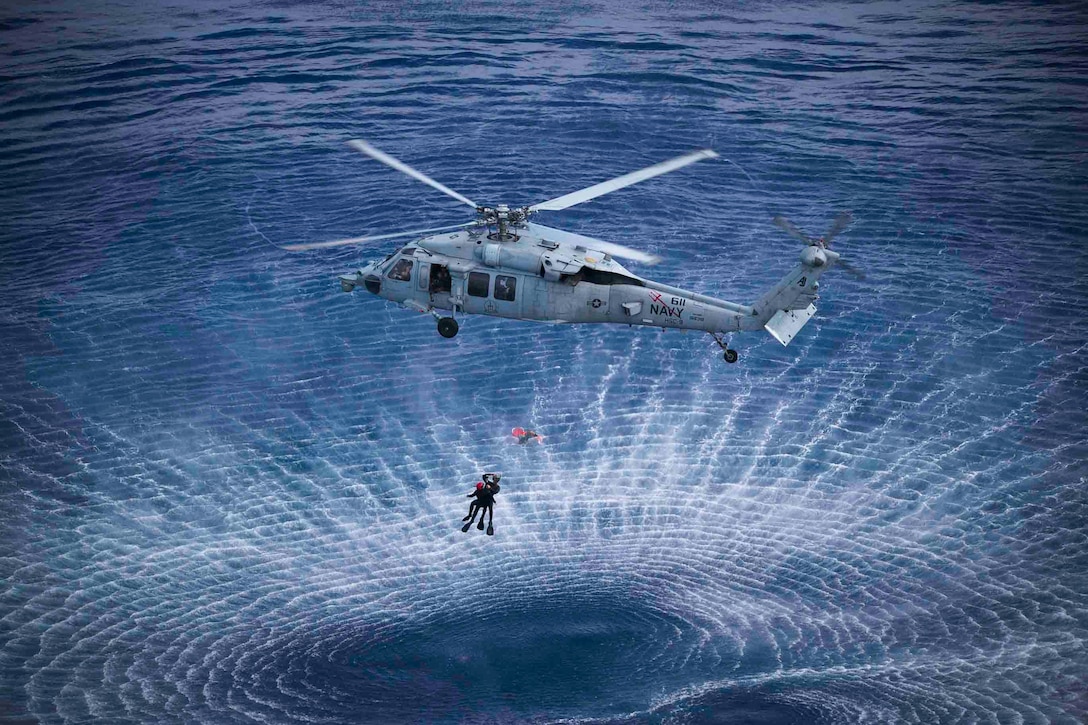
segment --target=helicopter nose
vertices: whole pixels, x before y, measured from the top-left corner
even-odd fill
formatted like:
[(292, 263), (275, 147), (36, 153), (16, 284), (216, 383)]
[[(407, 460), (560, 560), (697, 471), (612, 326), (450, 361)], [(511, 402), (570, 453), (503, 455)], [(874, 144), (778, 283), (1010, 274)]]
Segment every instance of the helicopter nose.
[(374, 273), (375, 264), (371, 263), (366, 265), (352, 274), (348, 275), (341, 275), (339, 279), (343, 292), (352, 292), (361, 282), (369, 292), (376, 295), (380, 293), (381, 287), (381, 277)]

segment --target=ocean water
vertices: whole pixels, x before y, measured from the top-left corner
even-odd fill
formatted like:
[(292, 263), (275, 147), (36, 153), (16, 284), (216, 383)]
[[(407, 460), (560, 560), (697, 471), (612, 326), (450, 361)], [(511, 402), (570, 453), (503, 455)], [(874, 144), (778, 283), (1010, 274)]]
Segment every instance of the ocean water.
[[(1077, 723), (1088, 719), (1088, 321), (1088, 32), (1080, 2), (589, 2), (530, 3), (65, 2), (5, 4), (0, 24), (0, 723)], [(288, 253), (280, 245), (470, 221), (464, 206), (347, 148), (347, 139), (364, 138), (481, 203), (533, 204), (700, 147), (723, 156), (538, 220), (662, 255), (665, 263), (635, 272), (737, 302), (751, 302), (793, 266), (801, 246), (770, 224), (776, 213), (817, 234), (843, 209), (857, 219), (834, 245), (867, 279), (826, 275), (816, 316), (788, 348), (755, 332), (734, 338), (741, 362), (727, 366), (707, 335), (469, 318), (453, 341), (438, 337), (432, 319), (338, 287), (336, 277), (396, 245)], [(459, 531), (468, 491), (484, 469), (504, 472), (493, 537)], [(516, 425), (542, 431), (544, 444), (517, 447), (507, 433)]]

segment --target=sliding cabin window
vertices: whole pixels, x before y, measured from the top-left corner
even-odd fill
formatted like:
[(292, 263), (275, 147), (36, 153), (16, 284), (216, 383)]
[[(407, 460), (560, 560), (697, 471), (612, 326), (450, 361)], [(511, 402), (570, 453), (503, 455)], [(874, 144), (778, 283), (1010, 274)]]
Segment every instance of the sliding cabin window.
[(514, 301), (516, 293), (516, 285), (517, 279), (511, 276), (499, 275), (496, 278), (494, 298), (500, 301)]
[(478, 297), (487, 297), (490, 285), (490, 276), (488, 273), (476, 272), (469, 272), (467, 291), (468, 295)]

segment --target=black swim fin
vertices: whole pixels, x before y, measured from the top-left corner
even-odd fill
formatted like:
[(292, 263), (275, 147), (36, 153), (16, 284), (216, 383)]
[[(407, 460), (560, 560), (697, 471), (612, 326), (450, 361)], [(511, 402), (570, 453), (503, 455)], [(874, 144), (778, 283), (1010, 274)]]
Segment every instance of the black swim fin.
[(462, 532), (467, 532), (471, 526), (471, 522), (467, 523), (461, 528)]
[(488, 525), (486, 532), (486, 534), (490, 536), (494, 534), (494, 530), (492, 525)]

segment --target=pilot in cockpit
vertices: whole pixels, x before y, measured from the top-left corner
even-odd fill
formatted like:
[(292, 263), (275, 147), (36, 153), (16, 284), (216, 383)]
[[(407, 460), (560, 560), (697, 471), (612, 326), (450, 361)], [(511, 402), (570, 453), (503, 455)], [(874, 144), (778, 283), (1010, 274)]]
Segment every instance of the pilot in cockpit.
[(402, 258), (397, 260), (387, 275), (389, 279), (400, 281), (410, 281), (412, 272), (413, 262), (410, 258)]

